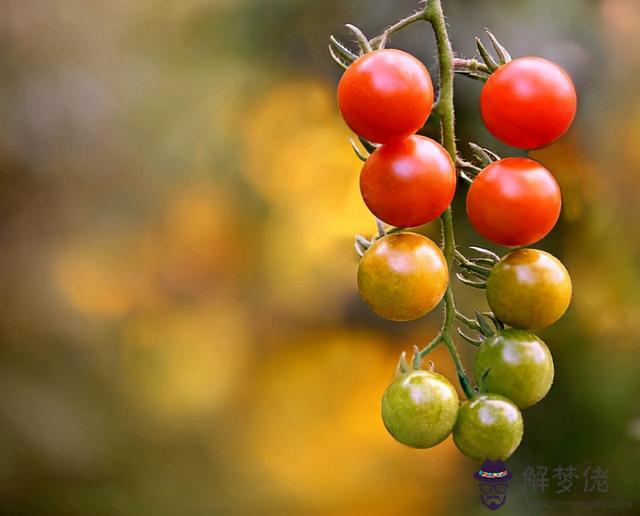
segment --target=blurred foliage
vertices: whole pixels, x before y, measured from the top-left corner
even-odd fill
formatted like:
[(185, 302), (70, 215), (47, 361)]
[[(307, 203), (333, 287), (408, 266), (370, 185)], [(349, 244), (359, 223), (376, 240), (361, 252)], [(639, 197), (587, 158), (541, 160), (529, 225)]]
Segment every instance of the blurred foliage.
[[(333, 514), (480, 513), (472, 465), (457, 452), (450, 439), (430, 451), (405, 450), (387, 435), (379, 418), (379, 400), (401, 352), (434, 336), (440, 313), (411, 324), (388, 324), (371, 314), (356, 295), (352, 234), (376, 231), (357, 191), (359, 163), (348, 146), (349, 133), (335, 109), (334, 88), (340, 74), (325, 52), (329, 33), (346, 36), (341, 24), (352, 20), (372, 34), (415, 7), (415, 1), (180, 0), (85, 2), (77, 0), (7, 0), (0, 19), (0, 298), (0, 514), (17, 515)], [(640, 165), (640, 62), (639, 3), (632, 0), (514, 1), (445, 1), (455, 48), (471, 55), (474, 35), (488, 25), (515, 55), (538, 54), (559, 62), (571, 72), (579, 89), (580, 113), (573, 130), (560, 144), (532, 154), (556, 173), (565, 194), (562, 220), (542, 246), (565, 261), (576, 286), (572, 308), (561, 322), (543, 333), (556, 359), (556, 381), (548, 399), (525, 413), (525, 439), (509, 465), (517, 477), (527, 465), (601, 465), (609, 470), (610, 493), (600, 498), (640, 503), (640, 378), (636, 372), (639, 355)], [(477, 110), (478, 84), (457, 79), (458, 136), (508, 153), (483, 130)], [(415, 27), (392, 42), (421, 56), (433, 71), (434, 45), (427, 27)], [(466, 224), (461, 191), (454, 210), (460, 245), (486, 244)], [(530, 513), (530, 494), (514, 486), (504, 513)], [(481, 293), (455, 286), (460, 306), (467, 311), (484, 303)], [(433, 354), (437, 369), (454, 379), (450, 357), (440, 349)], [(580, 489), (560, 500), (587, 498)], [(422, 229), (436, 238), (436, 224)]]

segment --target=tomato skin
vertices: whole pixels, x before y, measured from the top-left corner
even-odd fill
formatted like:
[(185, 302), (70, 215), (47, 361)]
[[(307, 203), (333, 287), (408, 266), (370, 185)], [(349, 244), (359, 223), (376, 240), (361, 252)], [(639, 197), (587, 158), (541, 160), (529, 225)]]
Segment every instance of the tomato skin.
[(512, 401), (502, 396), (495, 394), (479, 394), (462, 403), (459, 409), (457, 422), (453, 430), (454, 443), (463, 454), (472, 460), (481, 461), (485, 459), (498, 460), (505, 460), (510, 457), (520, 444), (523, 433), (523, 421), (520, 411)]
[(539, 148), (551, 144), (564, 135), (573, 122), (577, 107), (577, 98), (573, 83), (566, 71), (554, 63), (539, 57), (522, 57), (514, 60), (499, 67), (488, 79), (482, 89), (480, 99), (481, 114), (486, 127), (493, 136), (510, 146), (527, 150)]
[(456, 172), (455, 167), (448, 153), (440, 144), (429, 138), (415, 135), (399, 141), (383, 145), (374, 151), (364, 164), (360, 177), (360, 187), (365, 204), (376, 217), (388, 224), (398, 227), (412, 227), (422, 225), (435, 219), (442, 214), (452, 201), (456, 187)]
[(365, 253), (360, 262), (358, 270), (358, 288), (363, 299), (376, 313), (387, 319), (397, 321), (407, 321), (416, 319), (431, 311), (441, 300), (448, 286), (449, 276), (446, 261), (439, 247), (431, 240), (421, 235), (413, 233), (400, 233), (386, 236), (376, 241)]
[(484, 376), (483, 385), (486, 391), (502, 395), (513, 401), (521, 409), (533, 405), (542, 399), (548, 392), (553, 382), (554, 374), (554, 368), (552, 356), (546, 344), (535, 335), (527, 331), (518, 329), (505, 329), (497, 335), (487, 338), (479, 347), (474, 358), (474, 375), (479, 383)]
[(547, 252), (533, 249), (518, 249), (507, 254), (495, 265), (487, 281), (486, 292), (489, 305), (496, 316), (510, 326), (523, 329), (539, 329), (551, 325), (563, 315), (570, 303), (572, 291), (571, 279), (567, 270), (559, 260)]
[(516, 157), (503, 159), (490, 164), (479, 173), (473, 181), (467, 194), (466, 205), (468, 217), (475, 230), (487, 239), (504, 246), (520, 246), (529, 245), (542, 239), (553, 229), (559, 217), (562, 203), (560, 188), (553, 174), (533, 159)]
[(422, 128), (430, 114), (434, 98), (431, 76), (423, 63), (408, 53), (394, 49), (382, 49), (365, 54), (352, 63), (342, 76), (338, 88), (338, 104), (344, 120), (355, 133), (374, 143), (386, 143), (412, 135)]
[(389, 433), (400, 443), (415, 448), (429, 448), (441, 442), (451, 433), (458, 415), (459, 398), (451, 383), (444, 377), (434, 372), (421, 370), (407, 373), (395, 379), (387, 388), (382, 398), (381, 411), (384, 424)]

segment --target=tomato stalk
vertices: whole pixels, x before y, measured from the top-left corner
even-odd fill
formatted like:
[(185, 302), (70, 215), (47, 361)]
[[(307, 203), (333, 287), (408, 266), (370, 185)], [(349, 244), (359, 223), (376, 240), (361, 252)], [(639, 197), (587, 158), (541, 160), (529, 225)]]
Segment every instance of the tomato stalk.
[[(439, 71), (439, 95), (436, 109), (440, 119), (442, 144), (455, 164), (457, 157), (455, 134), (455, 118), (453, 98), (454, 74), (454, 56), (447, 30), (446, 23), (440, 0), (428, 0), (422, 14), (423, 18), (431, 24), (434, 32), (437, 48)], [(440, 344), (445, 344), (454, 361), (461, 386), (469, 399), (475, 394), (467, 375), (458, 350), (453, 340), (451, 332), (456, 320), (456, 309), (452, 288), (450, 282), (444, 297), (444, 318), (440, 332), (432, 341), (414, 356), (414, 367), (419, 367), (423, 358)], [(451, 208), (450, 205), (440, 217), (442, 232), (442, 248), (451, 276), (454, 263), (455, 251), (455, 239)]]
[(424, 10), (418, 11), (412, 15), (400, 20), (386, 29), (384, 32), (370, 41), (371, 47), (378, 49), (384, 47), (389, 36), (419, 21), (427, 21), (426, 11), (426, 7)]
[(483, 81), (487, 80), (491, 72), (491, 71), (487, 65), (475, 59), (454, 58), (454, 68), (457, 73), (464, 74), (472, 78)]
[(476, 320), (472, 319), (457, 311), (456, 311), (455, 315), (457, 320), (466, 325), (469, 329), (473, 330), (478, 331), (481, 329), (479, 324)]

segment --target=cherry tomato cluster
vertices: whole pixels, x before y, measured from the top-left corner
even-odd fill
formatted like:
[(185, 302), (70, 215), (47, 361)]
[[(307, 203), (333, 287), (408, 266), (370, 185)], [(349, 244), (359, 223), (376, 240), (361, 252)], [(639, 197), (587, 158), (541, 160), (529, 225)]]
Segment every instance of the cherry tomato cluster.
[[(558, 321), (570, 304), (572, 288), (569, 274), (559, 260), (544, 251), (522, 248), (543, 239), (557, 223), (561, 208), (561, 190), (553, 174), (538, 162), (522, 157), (499, 159), (496, 155), (473, 173), (466, 201), (468, 219), (479, 234), (498, 245), (517, 248), (501, 258), (486, 250), (488, 257), (472, 260), (462, 257), (460, 279), (469, 284), (467, 273), (475, 275), (475, 285), (485, 289), (494, 331), (484, 318), (466, 319), (467, 325), (481, 334), (472, 369), (478, 386), (469, 400), (460, 403), (456, 390), (445, 377), (431, 370), (404, 369), (387, 388), (382, 399), (382, 419), (388, 431), (398, 442), (414, 448), (431, 448), (452, 434), (456, 446), (473, 460), (506, 459), (516, 450), (524, 434), (521, 410), (540, 401), (548, 393), (554, 378), (553, 360), (547, 345), (532, 332)], [(441, 216), (450, 205), (456, 189), (457, 171), (453, 158), (437, 141), (416, 134), (425, 124), (432, 110), (434, 95), (430, 73), (418, 59), (401, 50), (377, 49), (363, 54), (347, 66), (338, 87), (338, 105), (346, 123), (373, 151), (364, 161), (359, 184), (365, 204), (378, 220), (397, 229), (423, 225)], [(576, 94), (569, 75), (557, 65), (541, 58), (529, 57), (512, 60), (508, 57), (497, 67), (485, 66), (487, 77), (480, 96), (480, 113), (489, 132), (508, 145), (526, 150), (551, 144), (567, 131), (576, 114)], [(392, 234), (380, 234), (363, 251), (357, 274), (359, 292), (366, 303), (379, 315), (392, 321), (408, 321), (422, 317), (437, 306), (449, 288), (449, 265), (439, 246), (423, 235), (396, 229)]]
[[(517, 249), (509, 253), (495, 264), (486, 282), (487, 299), (498, 325), (496, 333), (490, 332), (479, 346), (474, 358), (473, 373), (480, 387), (476, 395), (460, 404), (455, 390), (446, 378), (432, 371), (413, 370), (400, 375), (389, 385), (382, 399), (382, 415), (385, 426), (394, 438), (405, 445), (417, 448), (428, 448), (441, 441), (452, 433), (455, 444), (468, 457), (479, 461), (488, 458), (495, 460), (508, 458), (519, 445), (523, 434), (523, 422), (520, 410), (539, 402), (548, 392), (554, 379), (554, 368), (552, 356), (546, 344), (530, 330), (551, 325), (567, 310), (571, 296), (571, 282), (565, 267), (555, 258), (546, 252), (532, 249)], [(412, 235), (404, 233), (381, 238), (374, 245), (379, 246), (389, 239)], [(368, 258), (368, 250), (362, 261)]]

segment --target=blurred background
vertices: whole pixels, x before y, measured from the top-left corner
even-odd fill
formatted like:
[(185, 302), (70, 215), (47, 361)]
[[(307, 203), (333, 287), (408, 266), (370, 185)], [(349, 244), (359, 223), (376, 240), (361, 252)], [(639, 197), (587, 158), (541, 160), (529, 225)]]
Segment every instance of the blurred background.
[[(379, 399), (392, 376), (399, 353), (429, 340), (439, 328), (440, 310), (415, 323), (388, 323), (374, 316), (360, 300), (355, 287), (354, 233), (371, 235), (376, 228), (358, 193), (359, 162), (348, 145), (349, 132), (339, 117), (334, 94), (340, 71), (327, 55), (328, 34), (349, 40), (343, 23), (354, 22), (371, 36), (417, 7), (415, 0), (89, 0), (4, 0), (0, 13), (0, 513), (11, 515), (367, 515), (484, 513), (472, 475), (478, 465), (460, 455), (450, 439), (430, 451), (406, 449), (388, 437), (379, 416)], [(525, 440), (508, 464), (514, 475), (503, 514), (540, 514), (543, 501), (617, 500), (640, 506), (640, 276), (640, 98), (640, 3), (633, 0), (444, 0), (455, 50), (472, 57), (474, 36), (488, 26), (515, 55), (540, 55), (558, 62), (573, 75), (579, 95), (579, 115), (570, 133), (554, 146), (532, 154), (556, 174), (564, 192), (563, 214), (555, 232), (537, 246), (558, 255), (572, 274), (576, 294), (567, 316), (543, 333), (556, 361), (556, 381), (547, 399), (525, 412)], [(480, 84), (460, 76), (455, 83), (460, 150), (471, 140), (509, 156), (517, 153), (501, 146), (483, 129), (477, 108)], [(435, 45), (428, 25), (412, 27), (390, 43), (423, 58), (435, 77)], [(464, 215), (464, 185), (460, 185), (454, 209), (459, 244), (492, 246), (471, 231)], [(556, 494), (552, 468), (573, 465), (578, 476), (570, 493)], [(606, 468), (609, 492), (584, 492), (584, 469)], [(465, 312), (484, 305), (482, 294), (456, 285), (457, 302)], [(522, 479), (527, 468), (548, 467), (549, 487), (534, 489)], [(444, 348), (433, 353), (437, 369), (454, 381), (454, 369)], [(435, 239), (439, 230), (435, 223), (419, 230)], [(469, 365), (471, 349), (459, 344)]]

